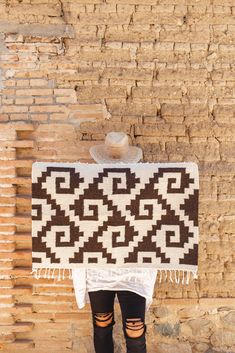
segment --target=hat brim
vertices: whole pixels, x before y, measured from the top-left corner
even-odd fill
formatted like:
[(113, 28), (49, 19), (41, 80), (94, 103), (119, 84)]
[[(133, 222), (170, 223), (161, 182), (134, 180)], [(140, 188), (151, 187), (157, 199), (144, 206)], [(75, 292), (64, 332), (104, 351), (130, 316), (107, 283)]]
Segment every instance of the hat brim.
[(89, 150), (90, 154), (94, 160), (98, 163), (118, 163), (122, 162), (127, 163), (134, 163), (139, 161), (143, 156), (142, 149), (136, 146), (128, 146), (128, 149), (126, 153), (120, 158), (114, 158), (110, 157), (107, 150), (107, 146), (105, 144), (101, 144), (99, 145), (91, 146)]

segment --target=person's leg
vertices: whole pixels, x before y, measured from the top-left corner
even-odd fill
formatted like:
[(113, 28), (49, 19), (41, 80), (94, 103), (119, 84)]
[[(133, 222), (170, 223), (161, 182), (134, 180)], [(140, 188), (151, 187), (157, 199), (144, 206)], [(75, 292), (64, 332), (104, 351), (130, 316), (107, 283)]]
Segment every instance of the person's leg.
[(146, 334), (145, 314), (146, 298), (139, 295), (139, 294), (129, 291), (122, 290), (124, 291), (117, 291), (117, 294), (121, 309), (122, 314), (123, 326), (123, 330), (126, 341), (127, 353), (147, 353), (146, 341), (145, 332)]
[(114, 346), (112, 334), (113, 332), (113, 325), (115, 324), (114, 315), (114, 307), (115, 291), (103, 290), (97, 291), (88, 291), (88, 296), (89, 295), (92, 313), (93, 330), (94, 346), (96, 353), (114, 353)]

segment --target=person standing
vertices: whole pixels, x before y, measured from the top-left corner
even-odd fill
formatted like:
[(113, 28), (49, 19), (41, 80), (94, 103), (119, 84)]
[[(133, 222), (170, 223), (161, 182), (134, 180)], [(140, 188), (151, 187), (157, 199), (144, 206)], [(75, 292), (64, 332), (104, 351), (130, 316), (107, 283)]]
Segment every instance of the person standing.
[[(115, 324), (114, 307), (114, 302), (118, 299), (120, 305), (122, 316), (122, 323), (124, 335), (126, 342), (127, 353), (147, 353), (146, 338), (146, 333), (147, 329), (145, 321), (145, 314), (148, 310), (152, 302), (152, 298), (157, 274), (157, 270), (153, 268), (129, 268), (113, 267), (110, 269), (106, 268), (90, 269), (78, 268), (72, 270), (72, 276), (76, 299), (79, 308), (82, 308), (86, 302), (90, 303), (92, 316), (94, 348), (96, 353), (114, 353), (113, 332), (113, 325)], [(128, 135), (123, 132), (108, 132), (105, 138), (105, 143), (90, 147), (90, 154), (96, 163), (138, 163), (143, 157), (142, 149), (136, 146), (129, 146)]]

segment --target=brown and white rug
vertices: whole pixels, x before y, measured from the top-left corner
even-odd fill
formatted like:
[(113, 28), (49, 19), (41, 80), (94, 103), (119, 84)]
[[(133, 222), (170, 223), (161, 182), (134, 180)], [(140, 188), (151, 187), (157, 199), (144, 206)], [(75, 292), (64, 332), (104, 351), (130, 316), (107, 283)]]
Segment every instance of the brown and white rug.
[(34, 162), (32, 168), (32, 272), (35, 277), (58, 278), (65, 278), (67, 274), (71, 279), (71, 270), (80, 267), (92, 268), (135, 267), (151, 267), (159, 270), (161, 274), (165, 270), (165, 278), (169, 274), (171, 281), (179, 282), (179, 271), (187, 274), (187, 282), (191, 272), (197, 279), (198, 257), (198, 244), (199, 240), (198, 227), (199, 178), (197, 165), (193, 162), (171, 163), (128, 163), (112, 164), (80, 163)]

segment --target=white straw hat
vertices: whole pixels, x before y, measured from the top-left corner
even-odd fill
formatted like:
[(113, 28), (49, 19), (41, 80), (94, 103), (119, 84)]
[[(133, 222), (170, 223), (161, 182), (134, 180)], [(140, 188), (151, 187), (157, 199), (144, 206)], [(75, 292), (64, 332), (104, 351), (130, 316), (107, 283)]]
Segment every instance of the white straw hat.
[(134, 163), (139, 161), (143, 156), (142, 149), (136, 146), (130, 146), (129, 144), (128, 135), (123, 132), (110, 132), (106, 135), (104, 144), (95, 145), (90, 147), (89, 152), (93, 159), (98, 163), (118, 163), (122, 162), (127, 163)]

